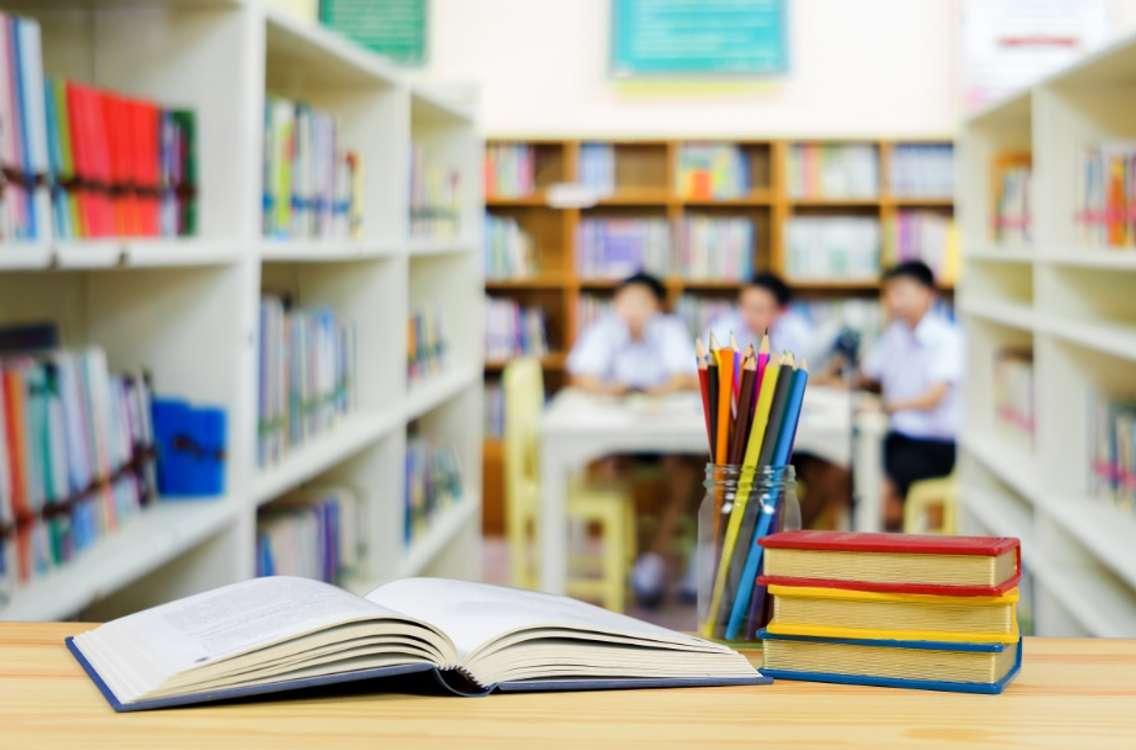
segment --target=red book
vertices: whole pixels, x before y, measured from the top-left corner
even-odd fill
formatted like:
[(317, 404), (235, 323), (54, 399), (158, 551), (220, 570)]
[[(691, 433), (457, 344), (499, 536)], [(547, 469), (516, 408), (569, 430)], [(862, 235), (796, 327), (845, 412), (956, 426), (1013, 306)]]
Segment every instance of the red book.
[[(86, 126), (86, 103), (85, 88), (69, 80), (66, 85), (66, 92), (68, 107), (68, 115), (75, 176), (83, 184), (91, 178), (88, 150), (88, 136)], [(80, 225), (75, 234), (81, 238), (90, 237), (93, 233), (94, 211), (91, 192), (86, 185), (75, 191)]]
[(110, 146), (105, 111), (106, 105), (104, 92), (89, 88), (86, 93), (86, 123), (89, 147), (88, 154), (92, 180), (100, 186), (94, 195), (95, 237), (107, 237), (115, 234), (115, 217), (112, 202), (107, 191), (112, 182), (113, 176), (111, 165)]
[(836, 588), (886, 592), (967, 596), (994, 596), (1014, 588), (1021, 578), (1020, 541), (1015, 538), (812, 531), (791, 531), (770, 535), (759, 541), (766, 551), (764, 575), (759, 578), (760, 584)]
[(160, 150), (159, 141), (161, 110), (154, 102), (139, 102), (135, 115), (137, 119), (135, 131), (138, 136), (137, 153), (140, 184), (149, 189), (142, 200), (143, 232), (146, 236), (160, 236), (160, 201), (158, 197), (158, 191), (160, 180)]
[(11, 366), (0, 372), (0, 398), (4, 399), (6, 423), (0, 427), (5, 430), (8, 453), (8, 470), (11, 486), (13, 515), (18, 519), (27, 517), (31, 512), (28, 506), (25, 471), (27, 450), (25, 442), (26, 431), (25, 398), (26, 389), (24, 385), (22, 373), (17, 366)]

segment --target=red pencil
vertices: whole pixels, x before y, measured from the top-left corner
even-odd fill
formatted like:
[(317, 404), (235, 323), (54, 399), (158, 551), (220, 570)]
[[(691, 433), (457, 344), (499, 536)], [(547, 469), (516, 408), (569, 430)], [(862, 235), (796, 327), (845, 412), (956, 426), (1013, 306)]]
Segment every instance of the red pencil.
[(711, 418), (712, 407), (710, 401), (708, 364), (705, 349), (701, 341), (696, 339), (696, 357), (700, 389), (705, 424), (707, 431), (708, 443), (712, 448), (714, 441), (714, 436)]

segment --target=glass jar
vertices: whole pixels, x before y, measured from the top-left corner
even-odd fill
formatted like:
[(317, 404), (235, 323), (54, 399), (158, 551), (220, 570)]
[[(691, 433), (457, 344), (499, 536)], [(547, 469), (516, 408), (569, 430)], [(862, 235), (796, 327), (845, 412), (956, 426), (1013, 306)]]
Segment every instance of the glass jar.
[(771, 611), (764, 587), (757, 585), (756, 578), (762, 573), (762, 549), (755, 540), (772, 532), (801, 529), (801, 517), (794, 468), (790, 465), (759, 468), (707, 464), (704, 483), (705, 493), (698, 515), (698, 541), (695, 554), (698, 600), (698, 631), (705, 638), (733, 641), (758, 641), (756, 632), (767, 624)]

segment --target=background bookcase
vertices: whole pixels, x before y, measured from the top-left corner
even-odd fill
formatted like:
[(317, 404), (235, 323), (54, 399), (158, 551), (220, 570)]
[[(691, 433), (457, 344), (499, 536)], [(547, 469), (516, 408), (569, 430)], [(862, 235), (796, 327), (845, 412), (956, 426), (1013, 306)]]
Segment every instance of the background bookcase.
[[(967, 520), (973, 530), (1021, 537), (1028, 584), (1023, 587), (1024, 606), (1040, 635), (1133, 636), (1136, 628), (1136, 514), (1090, 493), (1088, 466), (1090, 397), (1096, 393), (1117, 399), (1136, 395), (1136, 251), (1085, 244), (1077, 228), (1076, 180), (1084, 146), (1136, 137), (1136, 113), (1132, 105), (1136, 82), (1136, 39), (1129, 38), (1046, 80), (979, 113), (964, 124), (961, 137), (960, 212), (966, 273), (958, 295), (968, 337), (966, 412), (960, 473)], [(1007, 244), (992, 241), (992, 166), (1001, 152), (1032, 151), (1032, 241)], [(993, 416), (993, 363), (996, 350), (1009, 346), (1033, 351), (1036, 425), (1032, 442), (999, 428)]]
[[(48, 3), (0, 3), (0, 8), (38, 19), (42, 23), (46, 72), (197, 111), (200, 230), (192, 239), (0, 243), (0, 322), (55, 319), (67, 345), (98, 344), (105, 348), (112, 368), (145, 367), (153, 372), (157, 392), (225, 406), (230, 420), (225, 497), (198, 501), (161, 500), (69, 564), (0, 598), (0, 619), (55, 619), (78, 614), (96, 619), (248, 577), (254, 573), (256, 511), (265, 503), (304, 484), (351, 486), (365, 504), (367, 551), (365, 563), (345, 585), (361, 592), (384, 580), (430, 571), (457, 577), (479, 576), (482, 290), (480, 252), (482, 142), (477, 132), (473, 91), (407, 79), (381, 58), (318, 26), (305, 25), (251, 0), (61, 0)], [(258, 300), (262, 290), (287, 290), (300, 305), (327, 304), (357, 327), (359, 409), (267, 468), (256, 465)], [(335, 113), (344, 145), (360, 154), (363, 166), (363, 225), (357, 240), (267, 240), (261, 230), (263, 112), (266, 93), (299, 99)], [(407, 546), (402, 539), (406, 434), (411, 423), (440, 443), (454, 446), (462, 460), (464, 493)], [(460, 231), (451, 238), (409, 237), (409, 176), (412, 139), (460, 172)], [(420, 304), (440, 311), (451, 345), (442, 371), (420, 382), (407, 383), (407, 316)]]
[[(674, 231), (686, 216), (744, 217), (755, 221), (754, 268), (782, 273), (803, 299), (835, 299), (851, 296), (870, 297), (878, 292), (878, 282), (837, 278), (793, 279), (787, 271), (787, 224), (795, 215), (872, 216), (886, 226), (903, 209), (924, 209), (950, 216), (953, 212), (953, 197), (898, 197), (889, 184), (891, 158), (897, 145), (951, 144), (951, 138), (914, 139), (812, 138), (670, 139), (536, 138), (502, 135), (488, 138), (488, 144), (525, 144), (533, 146), (535, 191), (522, 197), (485, 196), (488, 213), (515, 219), (532, 238), (538, 273), (518, 279), (486, 279), (485, 289), (488, 296), (512, 298), (524, 306), (537, 305), (545, 311), (551, 352), (542, 358), (547, 390), (554, 391), (563, 384), (565, 359), (580, 330), (577, 303), (583, 294), (609, 295), (616, 281), (582, 277), (577, 273), (576, 234), (582, 217), (589, 214), (600, 216), (665, 217)], [(789, 150), (795, 143), (831, 145), (866, 144), (875, 148), (879, 181), (877, 196), (866, 198), (793, 197), (789, 182)], [(731, 199), (693, 199), (678, 193), (675, 177), (682, 145), (707, 142), (735, 145), (748, 157), (750, 192)], [(572, 183), (579, 178), (580, 148), (583, 143), (609, 144), (614, 149), (615, 183), (613, 192), (586, 208), (557, 208), (549, 204), (548, 189), (560, 182)], [(502, 448), (499, 440), (487, 439), (484, 448), (484, 529), (491, 533), (502, 533)], [(735, 280), (689, 279), (672, 274), (664, 279), (671, 309), (685, 293), (725, 300), (733, 299), (741, 285)], [(486, 382), (495, 381), (507, 361), (486, 361)], [(950, 282), (943, 290), (953, 292)]]

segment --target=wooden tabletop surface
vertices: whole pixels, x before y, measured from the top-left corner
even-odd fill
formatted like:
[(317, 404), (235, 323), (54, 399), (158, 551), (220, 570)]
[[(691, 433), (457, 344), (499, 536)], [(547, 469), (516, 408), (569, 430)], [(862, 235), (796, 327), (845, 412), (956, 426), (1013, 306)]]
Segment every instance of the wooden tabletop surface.
[(980, 747), (1019, 748), (1136, 748), (1136, 640), (1026, 639), (1022, 672), (1001, 697), (781, 681), (765, 687), (652, 690), (506, 695), (475, 698), (349, 691), (336, 695), (116, 715), (66, 650), (62, 639), (92, 626), (72, 623), (0, 623), (0, 748), (192, 748), (196, 750), (304, 748), (484, 748), (538, 750), (555, 746), (594, 750), (605, 747), (885, 748)]

